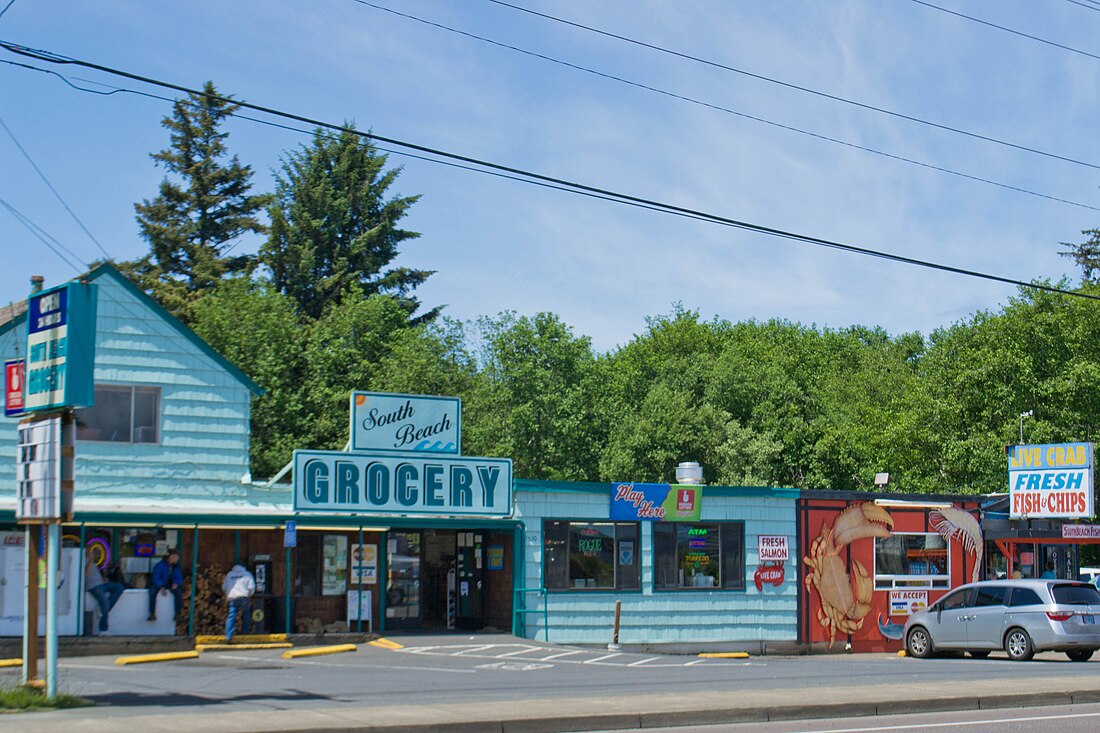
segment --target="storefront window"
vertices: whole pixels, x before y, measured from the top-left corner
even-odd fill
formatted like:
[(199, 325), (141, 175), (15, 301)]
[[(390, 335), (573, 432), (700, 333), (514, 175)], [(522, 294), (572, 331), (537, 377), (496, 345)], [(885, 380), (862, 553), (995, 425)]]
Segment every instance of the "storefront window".
[(710, 524), (678, 523), (658, 523), (654, 525), (654, 559), (656, 588), (662, 590), (714, 588), (733, 589), (744, 589), (744, 525), (740, 522)]
[(77, 440), (134, 443), (159, 443), (159, 417), (160, 387), (125, 385), (96, 385), (94, 389), (94, 407), (76, 410)]
[(935, 533), (895, 533), (888, 538), (875, 538), (875, 589), (908, 588), (946, 588), (950, 586), (949, 553), (944, 539)]
[(638, 525), (634, 523), (546, 521), (544, 525), (544, 575), (547, 589), (640, 589), (640, 563), (638, 557)]

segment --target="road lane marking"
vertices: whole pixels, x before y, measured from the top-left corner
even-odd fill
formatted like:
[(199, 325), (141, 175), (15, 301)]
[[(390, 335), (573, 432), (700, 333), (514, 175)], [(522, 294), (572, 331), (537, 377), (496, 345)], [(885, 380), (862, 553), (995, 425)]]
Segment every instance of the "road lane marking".
[(600, 662), (604, 660), (613, 658), (623, 655), (620, 653), (612, 653), (592, 659), (586, 660), (582, 663), (587, 664), (592, 664)]
[(538, 647), (528, 647), (519, 650), (498, 655), (497, 654), (498, 658), (505, 658), (527, 653), (541, 649)]
[(546, 661), (556, 659), (562, 657), (579, 654), (583, 652), (575, 650), (576, 651), (571, 651), (563, 652), (540, 658), (542, 661)]
[(631, 667), (641, 666), (649, 662), (654, 661), (660, 659), (660, 657), (652, 657), (644, 659), (625, 665)]
[(910, 724), (883, 726), (875, 726), (855, 728), (833, 728), (797, 731), (797, 733), (862, 733), (874, 731), (908, 730), (942, 728), (952, 729), (964, 726), (990, 725), (997, 723), (1027, 723), (1043, 721), (1100, 717), (1100, 713), (1081, 713), (1074, 714), (1022, 717), (999, 718), (968, 721), (951, 721), (938, 723)]

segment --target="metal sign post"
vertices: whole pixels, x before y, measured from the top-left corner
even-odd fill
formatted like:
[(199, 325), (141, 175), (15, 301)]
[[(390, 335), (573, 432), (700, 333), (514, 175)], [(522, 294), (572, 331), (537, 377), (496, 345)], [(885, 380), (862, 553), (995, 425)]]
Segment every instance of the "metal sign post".
[[(76, 427), (73, 407), (91, 405), (94, 397), (94, 365), (97, 286), (84, 282), (72, 282), (43, 291), (40, 277), (35, 282), (27, 307), (27, 345), (25, 365), (5, 365), (5, 414), (17, 408), (34, 415), (20, 422), (18, 433), (16, 522), (33, 526), (27, 531), (27, 571), (24, 637), (24, 681), (32, 683), (37, 673), (38, 618), (38, 580), (40, 547), (30, 539), (46, 535), (46, 693), (52, 700), (58, 693), (58, 595), (60, 556), (62, 551), (61, 522), (72, 518)], [(22, 399), (16, 399), (14, 381), (19, 383)]]

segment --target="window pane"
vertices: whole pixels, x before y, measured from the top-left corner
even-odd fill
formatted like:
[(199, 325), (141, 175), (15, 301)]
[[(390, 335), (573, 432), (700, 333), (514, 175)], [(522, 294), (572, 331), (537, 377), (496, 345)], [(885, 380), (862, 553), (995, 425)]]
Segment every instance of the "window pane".
[(78, 440), (121, 442), (130, 442), (132, 388), (128, 386), (103, 386), (97, 385), (94, 389), (94, 406), (76, 410)]
[(638, 524), (616, 524), (617, 548), (616, 556), (618, 577), (616, 588), (634, 590), (640, 589), (640, 570)]
[(720, 535), (718, 525), (678, 525), (678, 546), (679, 568), (683, 572), (681, 584), (690, 587), (712, 588), (718, 586), (719, 577)]
[(569, 571), (572, 588), (613, 588), (615, 579), (615, 525), (610, 523), (571, 523), (569, 531)]
[(544, 525), (544, 582), (546, 588), (564, 589), (569, 587), (568, 578), (568, 523), (559, 521), (546, 521)]
[(676, 550), (676, 529), (674, 525), (663, 523), (655, 523), (653, 527), (654, 565), (655, 587), (659, 589), (672, 589), (678, 587), (678, 578)]
[(133, 420), (134, 432), (133, 443), (157, 443), (159, 439), (159, 388), (147, 387), (135, 387), (134, 392), (134, 413)]
[(975, 605), (980, 607), (983, 606), (1000, 606), (1004, 604), (1007, 588), (998, 586), (999, 587), (982, 587), (978, 589)]
[(1013, 588), (1010, 600), (1009, 605), (1013, 607), (1035, 605), (1042, 605), (1043, 602), (1035, 592), (1026, 588)]
[(1052, 588), (1053, 597), (1055, 602), (1061, 604), (1084, 605), (1096, 604), (1100, 606), (1100, 594), (1094, 586), (1090, 585), (1077, 585), (1067, 584), (1065, 585), (1057, 585)]
[(896, 533), (888, 538), (875, 538), (875, 587), (879, 589), (898, 587), (947, 587), (949, 578), (947, 549), (945, 541), (938, 534), (922, 533)]
[(745, 585), (744, 558), (744, 525), (740, 523), (725, 523), (720, 525), (722, 554), (721, 555), (721, 584), (723, 588), (736, 589), (743, 589)]
[(971, 588), (965, 590), (957, 591), (945, 597), (940, 608), (944, 610), (948, 610), (967, 607), (971, 605), (969, 602), (971, 594)]

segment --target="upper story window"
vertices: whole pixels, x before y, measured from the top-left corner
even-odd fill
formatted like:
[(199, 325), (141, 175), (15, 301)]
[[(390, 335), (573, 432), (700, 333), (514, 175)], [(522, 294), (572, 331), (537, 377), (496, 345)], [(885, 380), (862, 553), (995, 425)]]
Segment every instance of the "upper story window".
[(94, 389), (94, 406), (77, 410), (77, 440), (92, 441), (152, 444), (159, 443), (160, 387), (128, 385), (96, 385)]

